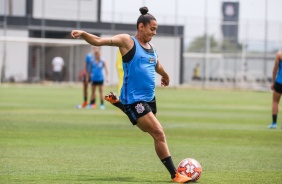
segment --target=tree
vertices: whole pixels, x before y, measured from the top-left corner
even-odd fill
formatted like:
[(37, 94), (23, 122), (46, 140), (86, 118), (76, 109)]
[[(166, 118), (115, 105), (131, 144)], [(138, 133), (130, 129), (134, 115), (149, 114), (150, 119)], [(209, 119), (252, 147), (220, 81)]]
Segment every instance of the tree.
[[(198, 37), (196, 37), (192, 42), (188, 48), (187, 52), (205, 52), (206, 48), (206, 35)], [(214, 38), (215, 37), (211, 36), (209, 37), (210, 43), (210, 52), (216, 52), (220, 49), (218, 49), (218, 44)]]
[[(217, 42), (214, 37), (215, 36), (209, 36), (208, 39), (209, 39), (210, 51), (211, 53), (228, 52), (240, 52), (242, 49), (242, 45), (228, 40), (223, 40), (223, 42), (221, 43)], [(189, 52), (198, 52), (202, 53), (206, 51), (206, 35), (203, 36), (202, 36), (195, 38), (190, 45), (187, 50)]]
[(241, 52), (242, 48), (242, 45), (238, 43), (233, 42), (229, 40), (224, 40), (221, 45), (222, 51), (225, 52), (230, 52), (232, 53)]

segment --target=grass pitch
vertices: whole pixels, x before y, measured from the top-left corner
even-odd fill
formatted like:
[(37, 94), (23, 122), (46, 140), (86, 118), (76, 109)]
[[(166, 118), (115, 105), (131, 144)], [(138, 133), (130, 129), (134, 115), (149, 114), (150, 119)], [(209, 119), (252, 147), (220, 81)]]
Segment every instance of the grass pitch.
[[(169, 174), (157, 157), (154, 151), (152, 138), (131, 124), (125, 115), (107, 102), (105, 110), (95, 109), (75, 109), (76, 104), (81, 103), (82, 97), (82, 87), (58, 86), (35, 86), (1, 85), (0, 90), (0, 183), (96, 183), (100, 184), (113, 183), (171, 183)], [(200, 162), (203, 168), (203, 174), (197, 183), (208, 184), (251, 184), (264, 183), (279, 184), (282, 180), (282, 141), (281, 118), (278, 119), (279, 128), (272, 130), (267, 129), (267, 125), (271, 122), (271, 102), (272, 94), (267, 92), (231, 91), (185, 89), (157, 88), (158, 117), (165, 130), (171, 154), (176, 165), (183, 159), (187, 157), (194, 158)], [(116, 91), (115, 88), (106, 87), (105, 92), (112, 90)]]

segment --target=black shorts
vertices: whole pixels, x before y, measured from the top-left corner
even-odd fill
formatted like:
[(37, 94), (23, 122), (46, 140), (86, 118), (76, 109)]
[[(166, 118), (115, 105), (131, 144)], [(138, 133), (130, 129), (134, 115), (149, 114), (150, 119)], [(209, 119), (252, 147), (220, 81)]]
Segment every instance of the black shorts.
[(275, 82), (274, 87), (274, 89), (277, 93), (281, 93), (282, 95), (282, 84)]
[(103, 85), (104, 81), (103, 80), (101, 81), (92, 81), (91, 84), (94, 85)]
[(147, 102), (141, 101), (133, 103), (133, 104), (124, 105), (124, 111), (127, 115), (133, 125), (136, 125), (137, 123), (137, 119), (145, 115), (150, 112), (153, 112), (151, 113), (156, 114), (157, 112), (156, 100), (155, 97), (151, 100), (153, 101)]

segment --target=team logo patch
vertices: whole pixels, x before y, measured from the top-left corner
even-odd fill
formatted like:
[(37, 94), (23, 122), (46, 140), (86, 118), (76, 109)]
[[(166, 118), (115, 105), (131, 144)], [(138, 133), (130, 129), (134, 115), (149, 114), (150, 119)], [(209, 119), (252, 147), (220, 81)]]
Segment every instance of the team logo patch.
[(138, 114), (139, 112), (139, 114), (144, 112), (145, 109), (143, 105), (141, 104), (143, 103), (140, 103), (136, 105), (135, 108), (137, 112)]
[(149, 61), (150, 63), (154, 63), (155, 62), (155, 58), (154, 57), (150, 57)]

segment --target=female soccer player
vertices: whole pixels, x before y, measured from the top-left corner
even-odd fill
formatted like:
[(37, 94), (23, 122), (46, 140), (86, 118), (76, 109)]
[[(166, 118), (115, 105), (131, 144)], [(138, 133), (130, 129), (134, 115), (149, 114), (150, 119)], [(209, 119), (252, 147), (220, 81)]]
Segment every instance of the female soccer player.
[(70, 35), (74, 38), (78, 38), (80, 37), (90, 44), (96, 46), (118, 46), (123, 59), (123, 67), (124, 73), (123, 84), (121, 92), (120, 99), (124, 108), (124, 112), (126, 113), (133, 125), (135, 125), (145, 132), (148, 132), (154, 140), (154, 144), (156, 153), (169, 172), (173, 181), (181, 183), (187, 182), (192, 179), (177, 172), (171, 157), (163, 128), (155, 115), (157, 111), (156, 107), (155, 92), (155, 71), (161, 76), (161, 81), (162, 85), (167, 86), (169, 85), (169, 77), (159, 61), (154, 47), (150, 42), (152, 38), (156, 33), (158, 26), (157, 22), (153, 15), (149, 14), (147, 6), (139, 9), (141, 13), (137, 21), (137, 30), (135, 36), (131, 36), (127, 34), (119, 34), (112, 37), (104, 38), (93, 35), (81, 30), (73, 30)]
[[(282, 91), (282, 51), (278, 51), (276, 54), (275, 60), (272, 77), (272, 82), (271, 89), (273, 90), (272, 107), (272, 123), (267, 127), (271, 129), (278, 127), (277, 126), (277, 119), (279, 107), (279, 102), (281, 97)], [(282, 126), (281, 127), (282, 129)]]
[[(96, 108), (96, 89), (97, 87), (99, 91), (100, 101), (100, 109), (105, 109), (104, 102), (103, 88), (104, 86), (104, 81), (105, 79), (107, 83), (108, 81), (108, 71), (107, 66), (105, 61), (101, 59), (101, 52), (99, 47), (93, 47), (93, 54), (89, 55), (88, 56), (89, 63), (90, 67), (90, 71), (91, 89), (91, 99), (90, 104), (86, 107), (89, 108)], [(103, 70), (105, 70), (105, 76), (104, 78)]]

